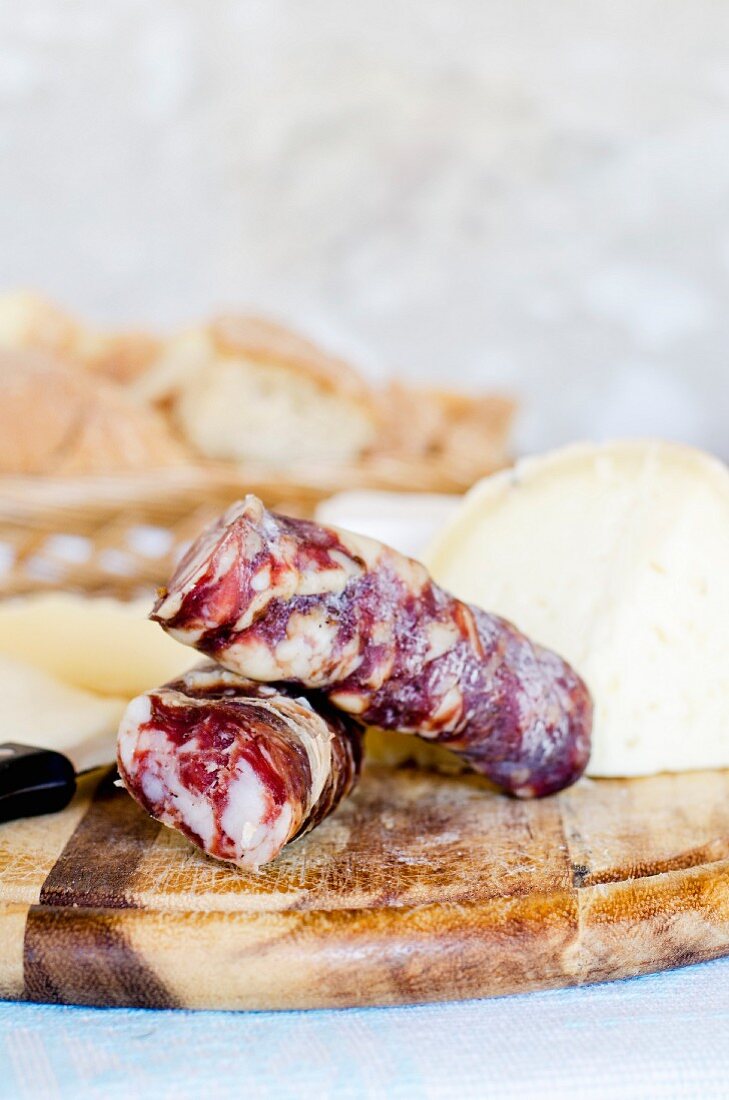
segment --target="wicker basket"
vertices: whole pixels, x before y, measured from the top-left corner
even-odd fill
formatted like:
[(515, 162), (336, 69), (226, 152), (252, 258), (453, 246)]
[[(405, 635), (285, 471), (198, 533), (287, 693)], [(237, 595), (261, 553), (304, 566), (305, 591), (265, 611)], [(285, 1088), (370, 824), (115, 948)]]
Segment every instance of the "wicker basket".
[(393, 490), (459, 492), (470, 483), (465, 471), (439, 469), (431, 464), (380, 459), (377, 464), (353, 468), (296, 470), (296, 476), (272, 476), (270, 471), (247, 470), (245, 475), (229, 466), (199, 465), (131, 477), (117, 476), (64, 479), (45, 477), (0, 477), (0, 598), (43, 589), (68, 589), (130, 598), (165, 582), (182, 551), (209, 520), (247, 492), (255, 492), (270, 507), (298, 516), (311, 516), (318, 501), (338, 491), (357, 488), (380, 488)]
[(58, 504), (47, 513), (36, 512), (23, 514), (2, 508), (0, 515), (0, 597), (4, 598), (36, 591), (64, 589), (91, 595), (113, 595), (124, 600), (147, 594), (166, 580), (184, 548), (221, 507), (213, 503), (199, 504), (177, 500), (177, 507), (151, 500), (131, 506), (120, 501), (114, 508), (109, 501), (103, 512), (93, 508), (85, 510), (76, 502), (66, 510)]

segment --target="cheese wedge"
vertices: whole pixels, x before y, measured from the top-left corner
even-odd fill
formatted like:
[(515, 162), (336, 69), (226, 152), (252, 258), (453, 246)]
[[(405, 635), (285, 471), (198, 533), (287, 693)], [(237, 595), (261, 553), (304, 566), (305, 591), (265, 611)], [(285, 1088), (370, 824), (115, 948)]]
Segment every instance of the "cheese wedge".
[(194, 652), (174, 641), (147, 618), (152, 600), (139, 600), (128, 603), (109, 598), (87, 598), (76, 594), (55, 592), (37, 594), (0, 603), (0, 654), (25, 661), (78, 688), (100, 694), (130, 698), (167, 681), (189, 668), (200, 659)]
[(64, 683), (36, 667), (0, 656), (0, 728), (3, 740), (61, 751), (69, 756), (78, 771), (114, 761), (117, 729), (128, 700), (109, 697), (103, 698)]
[(621, 776), (729, 766), (729, 469), (717, 460), (692, 448), (653, 441), (628, 441), (599, 445), (578, 445), (521, 463), (478, 484), (427, 550), (424, 559), (437, 581), (463, 599), (505, 616), (535, 639), (566, 657), (588, 682), (596, 704), (594, 744), (588, 775)]

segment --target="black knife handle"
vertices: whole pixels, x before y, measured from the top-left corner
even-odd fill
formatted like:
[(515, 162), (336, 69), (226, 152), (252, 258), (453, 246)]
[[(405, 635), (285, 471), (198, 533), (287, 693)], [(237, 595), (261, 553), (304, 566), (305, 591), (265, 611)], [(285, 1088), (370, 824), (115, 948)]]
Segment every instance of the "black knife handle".
[(74, 767), (67, 757), (58, 752), (16, 743), (7, 742), (0, 744), (0, 822), (59, 811), (67, 806), (75, 793), (76, 783)]

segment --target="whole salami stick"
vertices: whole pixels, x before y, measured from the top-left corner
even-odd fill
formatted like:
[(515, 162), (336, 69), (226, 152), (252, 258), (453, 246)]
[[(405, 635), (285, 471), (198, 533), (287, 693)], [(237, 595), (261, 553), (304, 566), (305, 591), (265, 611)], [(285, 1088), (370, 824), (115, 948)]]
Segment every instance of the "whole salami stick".
[(580, 776), (589, 757), (592, 705), (586, 686), (570, 666), (555, 654), (532, 643), (509, 622), (457, 600), (434, 583), (423, 566), (374, 541), (339, 530), (267, 512), (258, 498), (250, 496), (233, 506), (197, 540), (180, 563), (168, 587), (161, 592), (151, 615), (174, 637), (209, 654), (225, 666), (258, 681), (286, 681), (322, 691), (335, 706), (368, 724), (413, 733), (444, 744), (504, 789), (520, 797), (542, 796), (567, 786)]
[(361, 727), (325, 705), (315, 707), (294, 692), (254, 683), (211, 663), (191, 670), (178, 680), (133, 699), (124, 715), (118, 735), (118, 767), (125, 788), (153, 817), (178, 830), (210, 855), (253, 870), (273, 859), (288, 842), (310, 830), (332, 812), (357, 781), (361, 756)]

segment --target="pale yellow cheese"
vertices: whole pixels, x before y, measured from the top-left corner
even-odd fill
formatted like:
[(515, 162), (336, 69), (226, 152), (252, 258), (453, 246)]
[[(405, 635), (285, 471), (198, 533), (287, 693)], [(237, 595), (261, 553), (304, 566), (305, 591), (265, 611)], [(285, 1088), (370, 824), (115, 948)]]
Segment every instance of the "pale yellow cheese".
[(124, 698), (102, 697), (64, 683), (36, 667), (2, 656), (0, 660), (0, 740), (52, 749), (67, 754), (79, 771), (114, 761), (116, 732), (127, 702)]
[(579, 445), (527, 460), (476, 485), (424, 556), (435, 578), (459, 597), (505, 616), (536, 640), (560, 652), (585, 677), (596, 702), (594, 748), (587, 774), (615, 776), (729, 766), (729, 470), (721, 462), (691, 448), (653, 441)]
[(100, 694), (129, 698), (167, 681), (190, 667), (199, 659), (193, 651), (168, 637), (158, 625), (148, 620), (151, 599), (125, 603), (109, 598), (87, 598), (74, 594), (57, 592), (37, 594), (0, 603), (0, 654), (28, 662), (73, 686)]

